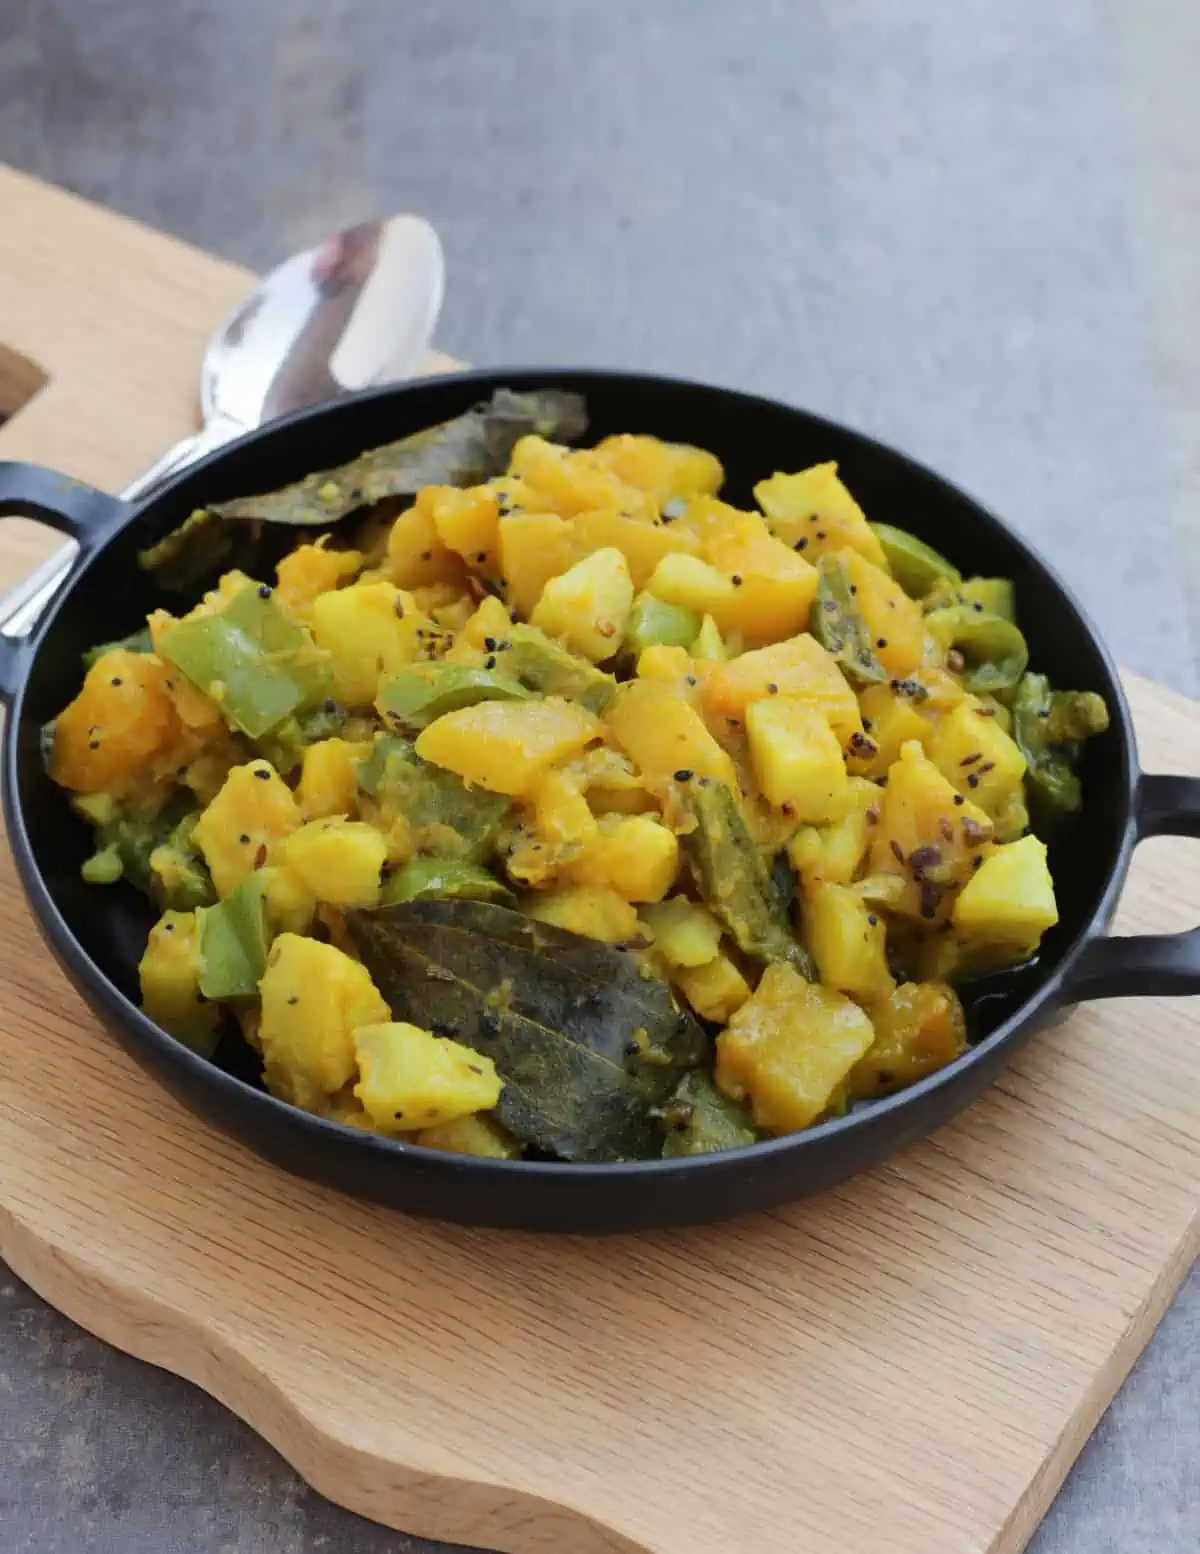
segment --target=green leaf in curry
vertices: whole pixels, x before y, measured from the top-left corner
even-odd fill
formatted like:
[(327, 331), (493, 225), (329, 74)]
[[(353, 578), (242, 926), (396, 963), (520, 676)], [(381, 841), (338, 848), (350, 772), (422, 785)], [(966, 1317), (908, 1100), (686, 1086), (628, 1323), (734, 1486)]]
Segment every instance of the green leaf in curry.
[(787, 961), (809, 980), (817, 980), (811, 959), (790, 930), (786, 905), (767, 866), (753, 841), (735, 796), (727, 784), (716, 779), (698, 777), (680, 790), (696, 826), (684, 839), (690, 866), (704, 901), (743, 952), (763, 961)]
[(888, 677), (874, 650), (870, 631), (854, 600), (850, 582), (841, 559), (834, 554), (820, 558), (817, 594), (812, 603), (810, 626), (811, 632), (834, 658), (851, 684), (857, 687), (883, 683)]
[(343, 465), (319, 471), (281, 489), (213, 504), (194, 512), (182, 526), (139, 555), (139, 563), (161, 586), (178, 591), (194, 589), (203, 577), (234, 563), (253, 571), (266, 548), (271, 527), (324, 529), (350, 515), (385, 501), (412, 498), (426, 485), (471, 486), (503, 472), (518, 439), (533, 432), (556, 441), (570, 441), (581, 435), (588, 425), (584, 400), (576, 394), (555, 390), (520, 392), (501, 387), (485, 402), (441, 424), (362, 453)]
[(394, 1017), (441, 1031), (493, 1060), (506, 1084), (494, 1116), (521, 1141), (564, 1160), (589, 1161), (652, 1158), (661, 1151), (662, 1135), (658, 1116), (682, 1074), (708, 1057), (708, 1042), (696, 1021), (677, 1006), (666, 983), (644, 971), (632, 954), (536, 921), (498, 905), (452, 900), (414, 902), (377, 911), (348, 913), (347, 922), (363, 961)]

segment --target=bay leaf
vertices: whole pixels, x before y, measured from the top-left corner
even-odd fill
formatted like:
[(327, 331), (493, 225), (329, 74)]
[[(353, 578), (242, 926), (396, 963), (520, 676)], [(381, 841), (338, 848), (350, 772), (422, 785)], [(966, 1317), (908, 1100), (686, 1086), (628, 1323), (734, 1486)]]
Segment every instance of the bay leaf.
[(494, 1116), (524, 1143), (572, 1162), (656, 1158), (663, 1147), (659, 1114), (682, 1074), (709, 1056), (709, 1042), (693, 1017), (680, 1009), (665, 982), (645, 972), (632, 954), (545, 924), (502, 906), (461, 900), (419, 900), (375, 911), (347, 913), (347, 923), (364, 963), (395, 1018), (437, 1029), (492, 1059), (506, 1084)]
[(193, 590), (216, 569), (236, 565), (251, 573), (279, 547), (278, 532), (272, 542), (272, 527), (327, 529), (349, 515), (385, 501), (412, 498), (426, 485), (472, 486), (504, 471), (517, 441), (532, 432), (561, 442), (575, 439), (587, 428), (585, 401), (577, 394), (555, 390), (519, 392), (499, 387), (490, 399), (447, 421), (363, 453), (343, 465), (311, 473), (299, 481), (276, 490), (214, 503), (195, 511), (181, 527), (139, 554), (139, 565), (172, 592)]

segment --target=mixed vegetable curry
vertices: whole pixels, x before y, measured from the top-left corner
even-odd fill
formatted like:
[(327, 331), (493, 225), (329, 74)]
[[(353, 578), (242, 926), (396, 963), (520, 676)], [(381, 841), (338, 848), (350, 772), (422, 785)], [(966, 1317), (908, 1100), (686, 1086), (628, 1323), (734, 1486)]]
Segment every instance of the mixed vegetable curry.
[(833, 464), (764, 475), (748, 508), (721, 501), (723, 467), (710, 452), (630, 433), (577, 449), (585, 408), (573, 395), (500, 393), (464, 416), (273, 493), (207, 507), (140, 559), (167, 602), (134, 637), (92, 651), (81, 691), (47, 730), (48, 768), (97, 837), (83, 874), (98, 885), (128, 880), (160, 909), (139, 968), (146, 1014), (205, 1057), (227, 1042), (250, 1044), (271, 1094), (344, 1124), (436, 1149), (493, 1157), (593, 1161), (687, 1155), (789, 1133), (911, 1084), (962, 1054), (967, 1034), (956, 982), (1030, 958), (1058, 916), (1042, 831), (1081, 802), (1075, 767), (1081, 743), (1108, 725), (1100, 697), (1055, 689), (1030, 668), (1009, 582), (968, 576), (905, 530), (867, 519)]

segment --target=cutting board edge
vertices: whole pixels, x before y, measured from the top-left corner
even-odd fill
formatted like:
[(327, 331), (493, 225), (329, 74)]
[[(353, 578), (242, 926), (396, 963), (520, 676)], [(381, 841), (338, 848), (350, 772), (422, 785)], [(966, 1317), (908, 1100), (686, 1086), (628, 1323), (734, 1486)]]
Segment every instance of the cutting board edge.
[(0, 1259), (41, 1299), (94, 1337), (137, 1360), (174, 1374), (214, 1398), (270, 1445), (315, 1492), (354, 1513), (414, 1537), (484, 1548), (499, 1554), (563, 1554), (565, 1534), (571, 1535), (570, 1554), (656, 1554), (651, 1545), (625, 1534), (582, 1505), (568, 1504), (564, 1495), (551, 1498), (535, 1487), (455, 1474), (430, 1463), (398, 1460), (369, 1450), (322, 1424), (287, 1385), (214, 1324), (105, 1271), (97, 1260), (82, 1258), (0, 1200)]
[(1101, 1366), (1079, 1405), (1045, 1455), (1041, 1465), (987, 1550), (987, 1554), (1021, 1554), (1044, 1518), (1080, 1454), (1163, 1319), (1200, 1254), (1200, 1206), (1182, 1229), (1174, 1254), (1160, 1270), (1146, 1296), (1131, 1317), (1124, 1332), (1105, 1364)]

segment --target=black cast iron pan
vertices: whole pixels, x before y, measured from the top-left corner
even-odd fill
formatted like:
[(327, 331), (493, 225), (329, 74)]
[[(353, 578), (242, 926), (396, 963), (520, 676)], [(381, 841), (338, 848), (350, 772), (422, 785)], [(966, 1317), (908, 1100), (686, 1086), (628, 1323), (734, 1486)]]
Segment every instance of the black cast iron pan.
[[(783, 404), (713, 387), (631, 373), (559, 369), (463, 373), (363, 394), (273, 424), (192, 467), (141, 505), (130, 505), (36, 467), (0, 463), (0, 513), (35, 516), (79, 543), (74, 571), (29, 638), (0, 637), (0, 694), (9, 711), (3, 741), (3, 805), (17, 869), (44, 937), (67, 974), (119, 1041), (192, 1109), (286, 1169), (411, 1212), (472, 1224), (581, 1233), (623, 1231), (709, 1221), (781, 1203), (862, 1170), (949, 1119), (979, 1093), (1023, 1044), (1080, 1000), (1125, 995), (1188, 995), (1200, 991), (1200, 933), (1114, 939), (1106, 934), (1136, 843), (1154, 834), (1200, 836), (1200, 778), (1143, 775), (1139, 770), (1131, 717), (1111, 659), (1070, 590), (1013, 531), (937, 475), (867, 437)], [(90, 837), (43, 771), (38, 731), (77, 691), (82, 651), (135, 629), (155, 602), (135, 555), (202, 503), (270, 489), (461, 412), (500, 386), (570, 388), (586, 396), (594, 438), (632, 429), (711, 448), (726, 465), (730, 500), (746, 502), (756, 478), (832, 458), (869, 515), (911, 529), (967, 571), (1013, 578), (1033, 663), (1057, 684), (1101, 693), (1113, 714), (1111, 731), (1087, 745), (1084, 810), (1057, 836), (1050, 856), (1062, 915), (1034, 964), (965, 994), (974, 1045), (961, 1059), (906, 1091), (803, 1133), (738, 1151), (670, 1161), (586, 1166), (470, 1159), (407, 1146), (323, 1121), (270, 1098), (253, 1081), (198, 1058), (148, 1021), (137, 1008), (137, 965), (151, 918), (147, 904), (125, 885), (100, 892), (78, 876)]]

